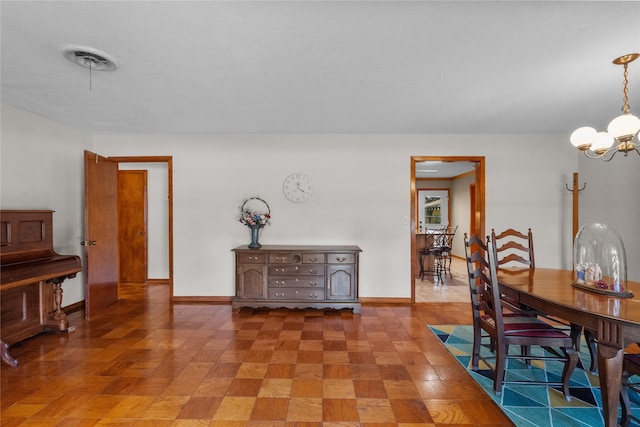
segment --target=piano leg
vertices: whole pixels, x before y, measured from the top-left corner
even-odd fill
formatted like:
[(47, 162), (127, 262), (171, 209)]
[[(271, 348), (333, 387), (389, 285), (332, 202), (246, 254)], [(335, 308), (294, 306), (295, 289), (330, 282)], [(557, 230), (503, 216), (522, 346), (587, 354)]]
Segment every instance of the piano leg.
[(54, 298), (54, 304), (53, 311), (49, 316), (46, 322), (47, 326), (47, 329), (57, 332), (61, 332), (66, 331), (69, 327), (69, 323), (66, 314), (62, 309), (62, 296), (63, 292), (62, 288), (62, 284), (66, 277), (73, 277), (71, 276), (64, 276), (60, 277), (57, 277), (50, 280), (54, 286), (53, 294)]
[(1, 357), (2, 361), (8, 364), (13, 367), (16, 367), (18, 364), (18, 360), (12, 357), (9, 353), (9, 345), (0, 339), (0, 347)]

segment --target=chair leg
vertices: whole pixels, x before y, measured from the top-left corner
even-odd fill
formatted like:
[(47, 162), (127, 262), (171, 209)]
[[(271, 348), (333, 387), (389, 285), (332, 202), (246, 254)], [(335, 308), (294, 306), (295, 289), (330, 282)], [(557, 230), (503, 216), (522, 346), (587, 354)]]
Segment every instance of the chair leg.
[(577, 351), (571, 347), (562, 348), (568, 358), (568, 360), (565, 364), (562, 375), (563, 391), (564, 396), (567, 401), (571, 400), (570, 390), (569, 387), (571, 376), (579, 361), (579, 356)]
[(589, 369), (591, 373), (596, 373), (598, 369), (597, 366), (597, 356), (596, 339), (593, 332), (585, 329), (584, 332), (585, 340), (587, 344), (591, 360)]
[(482, 331), (480, 326), (475, 326), (474, 329), (473, 345), (472, 360), (472, 370), (477, 371), (479, 363), (480, 357), (481, 344), (482, 336)]
[(620, 392), (620, 396), (622, 411), (620, 425), (622, 427), (628, 427), (630, 422), (631, 412), (631, 406), (629, 398), (627, 386), (626, 385), (631, 375), (628, 371), (624, 371), (622, 375), (622, 384)]
[(501, 395), (504, 381), (506, 364), (506, 356), (508, 353), (508, 346), (497, 346), (496, 351), (496, 359), (494, 377), (494, 392), (497, 396)]

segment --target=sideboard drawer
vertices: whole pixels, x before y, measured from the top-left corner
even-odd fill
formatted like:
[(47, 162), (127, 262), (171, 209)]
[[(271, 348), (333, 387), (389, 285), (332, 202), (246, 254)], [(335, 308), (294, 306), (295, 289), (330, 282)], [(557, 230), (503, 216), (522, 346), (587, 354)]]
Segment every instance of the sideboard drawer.
[(266, 258), (264, 253), (253, 253), (241, 252), (237, 254), (237, 262), (240, 264), (248, 263), (253, 264), (266, 264)]
[(300, 255), (295, 254), (291, 253), (269, 253), (268, 259), (270, 264), (293, 264), (300, 263), (301, 259)]
[(324, 264), (325, 260), (325, 255), (323, 254), (303, 254), (303, 263), (306, 264)]
[(338, 263), (347, 264), (351, 264), (355, 263), (355, 255), (352, 253), (330, 253), (332, 254), (327, 254), (327, 263), (332, 263), (330, 264)]
[(269, 265), (268, 270), (268, 276), (295, 275), (324, 275), (324, 265), (277, 265), (275, 266)]
[(306, 289), (286, 288), (281, 289), (269, 289), (268, 294), (268, 298), (274, 300), (308, 300), (306, 301), (320, 300), (318, 301), (324, 300), (324, 289)]
[(290, 277), (268, 278), (268, 287), (272, 288), (297, 287), (324, 288), (324, 276), (301, 276), (299, 277)]

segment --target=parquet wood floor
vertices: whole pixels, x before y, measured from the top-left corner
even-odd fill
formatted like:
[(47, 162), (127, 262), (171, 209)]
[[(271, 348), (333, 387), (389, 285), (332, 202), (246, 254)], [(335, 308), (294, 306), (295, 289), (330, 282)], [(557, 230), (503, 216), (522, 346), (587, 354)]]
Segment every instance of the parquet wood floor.
[(469, 303), (429, 303), (410, 305), (363, 305), (361, 316), (345, 310), (243, 310), (234, 314), (229, 304), (207, 304), (169, 303), (168, 288), (160, 285), (145, 287), (132, 285), (121, 288), (121, 300), (88, 322), (79, 311), (68, 316), (76, 330), (68, 334), (43, 334), (13, 346), (10, 353), (20, 361), (18, 368), (1, 366), (1, 423), (3, 427), (24, 426), (209, 426), (303, 426), (511, 426), (509, 420), (427, 329), (427, 324), (470, 324)]

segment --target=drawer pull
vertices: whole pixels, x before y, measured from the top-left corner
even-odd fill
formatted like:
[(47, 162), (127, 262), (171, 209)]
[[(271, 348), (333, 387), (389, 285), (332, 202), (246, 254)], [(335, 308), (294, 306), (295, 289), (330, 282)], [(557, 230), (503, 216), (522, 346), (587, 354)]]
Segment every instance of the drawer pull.
[(312, 262), (316, 262), (317, 260), (317, 258), (315, 257), (310, 257), (310, 261)]
[(336, 257), (336, 259), (338, 262), (342, 262), (346, 261), (346, 257)]
[(315, 281), (310, 281), (309, 284), (311, 286), (317, 286), (318, 284), (318, 282), (317, 281), (313, 282)]
[(308, 273), (315, 274), (317, 273), (317, 269), (309, 269), (308, 271), (310, 272)]
[(317, 292), (316, 294), (311, 294), (310, 292), (309, 297), (312, 298), (317, 298), (318, 296)]

